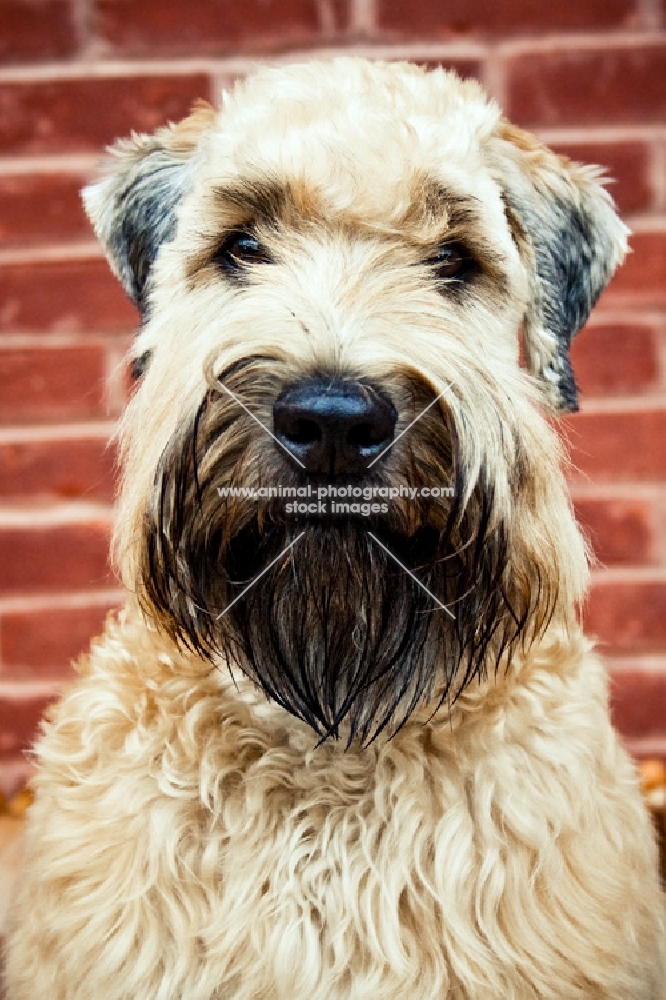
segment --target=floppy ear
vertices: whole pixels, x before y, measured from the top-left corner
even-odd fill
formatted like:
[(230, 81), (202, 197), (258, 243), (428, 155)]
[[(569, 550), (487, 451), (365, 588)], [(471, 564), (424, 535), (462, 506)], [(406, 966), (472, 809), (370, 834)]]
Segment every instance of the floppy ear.
[(129, 139), (120, 140), (112, 147), (101, 179), (84, 189), (83, 198), (85, 208), (113, 269), (128, 294), (142, 313), (146, 311), (148, 282), (151, 267), (163, 242), (172, 238), (175, 230), (177, 205), (191, 185), (191, 159), (203, 132), (212, 125), (216, 112), (210, 105), (202, 101), (197, 103), (191, 115), (176, 125), (171, 124), (159, 129), (153, 136), (132, 134)]
[(491, 168), (502, 190), (508, 220), (529, 276), (530, 300), (523, 324), (525, 355), (528, 368), (540, 381), (547, 405), (553, 410), (573, 412), (578, 409), (578, 394), (569, 354), (571, 339), (586, 321), (592, 308), (627, 251), (628, 230), (617, 216), (612, 199), (600, 183), (601, 171), (598, 167), (586, 167), (554, 154), (534, 136), (503, 120), (491, 140)]

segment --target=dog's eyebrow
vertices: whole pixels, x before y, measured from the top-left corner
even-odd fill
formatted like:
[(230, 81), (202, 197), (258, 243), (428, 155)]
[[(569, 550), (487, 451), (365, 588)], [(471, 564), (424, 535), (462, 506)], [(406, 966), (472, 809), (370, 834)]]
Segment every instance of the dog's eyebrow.
[[(214, 188), (214, 200), (222, 207), (234, 210), (242, 217), (242, 221), (254, 221), (270, 223), (294, 213), (301, 214), (311, 212), (313, 207), (312, 200), (304, 186), (271, 178), (261, 179), (241, 178)], [(401, 222), (399, 231), (411, 222), (428, 226), (440, 226), (445, 219), (449, 228), (458, 230), (477, 222), (479, 214), (479, 200), (468, 194), (463, 194), (428, 176), (419, 176), (413, 181), (410, 206)]]
[(473, 196), (461, 193), (430, 177), (420, 177), (414, 182), (412, 201), (412, 210), (425, 224), (438, 224), (445, 217), (449, 228), (458, 229), (477, 222), (479, 217), (479, 200)]
[(276, 180), (261, 180), (241, 179), (227, 185), (215, 187), (213, 194), (216, 202), (224, 207), (236, 209), (244, 218), (269, 222), (284, 215), (287, 207), (294, 199), (288, 187)]

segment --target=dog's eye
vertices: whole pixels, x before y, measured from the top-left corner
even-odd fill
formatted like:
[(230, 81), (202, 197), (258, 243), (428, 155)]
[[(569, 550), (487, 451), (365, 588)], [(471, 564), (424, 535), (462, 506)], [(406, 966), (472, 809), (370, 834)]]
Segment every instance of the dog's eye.
[(237, 270), (245, 265), (272, 263), (267, 251), (257, 239), (250, 233), (239, 231), (234, 231), (228, 235), (216, 255), (216, 261), (228, 270)]
[(437, 277), (443, 279), (461, 279), (476, 269), (476, 261), (462, 244), (453, 243), (442, 246), (435, 255), (426, 262), (432, 266)]

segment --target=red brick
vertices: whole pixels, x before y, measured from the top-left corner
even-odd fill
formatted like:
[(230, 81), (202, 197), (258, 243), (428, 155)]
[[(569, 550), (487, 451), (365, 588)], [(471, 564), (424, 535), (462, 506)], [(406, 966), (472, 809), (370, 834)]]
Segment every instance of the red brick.
[(630, 297), (640, 301), (640, 305), (666, 306), (666, 231), (641, 231), (632, 234), (630, 241), (632, 251), (618, 271), (603, 296), (603, 304)]
[(666, 650), (666, 583), (657, 582), (598, 583), (592, 587), (585, 609), (584, 618), (586, 631), (592, 636), (598, 637), (606, 652), (626, 654), (654, 653)]
[(0, 697), (0, 759), (6, 760), (15, 757), (21, 752), (27, 750), (37, 737), (40, 721), (49, 705), (55, 700), (55, 696), (49, 698), (42, 697), (17, 699), (5, 697)]
[(103, 438), (83, 438), (72, 440), (25, 441), (0, 444), (0, 499), (11, 500), (28, 497), (42, 500), (65, 499), (78, 499), (110, 501), (114, 494), (114, 473), (115, 451)]
[(615, 671), (611, 678), (611, 703), (613, 722), (624, 736), (631, 739), (660, 736), (666, 736), (666, 674), (631, 671)]
[(92, 638), (101, 634), (109, 610), (115, 605), (110, 601), (106, 605), (20, 613), (8, 613), (0, 617), (0, 655), (3, 676), (15, 678), (65, 676), (70, 672), (72, 661), (88, 649)]
[(0, 244), (13, 245), (41, 242), (53, 242), (65, 239), (78, 239), (92, 236), (92, 229), (85, 215), (80, 196), (80, 190), (84, 182), (83, 176), (48, 174), (25, 174), (0, 176)]
[(571, 47), (556, 51), (519, 54), (510, 59), (507, 66), (508, 77), (506, 110), (510, 118), (520, 124), (548, 126), (571, 124), (625, 123), (629, 124), (663, 122), (666, 117), (666, 45), (638, 45), (618, 47), (608, 44), (594, 49)]
[(138, 314), (104, 259), (100, 258), (47, 261), (33, 263), (9, 264), (0, 267), (0, 332), (128, 332), (138, 326)]
[(666, 478), (666, 449), (663, 444), (666, 439), (666, 412), (661, 410), (609, 413), (580, 413), (562, 418), (561, 426), (569, 442), (572, 461), (576, 469), (586, 477), (616, 481), (659, 481)]
[(470, 0), (457, 4), (437, 3), (432, 0), (411, 0), (410, 4), (402, 0), (378, 0), (378, 23), (380, 30), (393, 33), (401, 39), (417, 37), (426, 38), (456, 35), (497, 35), (513, 33), (541, 33), (545, 31), (581, 30), (586, 28), (599, 29), (631, 25), (636, 9), (635, 0), (608, 0), (602, 4), (595, 0), (564, 0), (547, 2), (540, 0)]
[(74, 524), (28, 528), (0, 528), (0, 593), (56, 592), (77, 589), (99, 588), (112, 583), (108, 562), (109, 536), (109, 524), (105, 522), (86, 522)]
[(652, 206), (653, 194), (650, 176), (650, 151), (648, 146), (641, 142), (628, 142), (604, 143), (584, 142), (582, 143), (548, 143), (555, 151), (579, 162), (596, 164), (604, 167), (608, 176), (614, 182), (608, 184), (608, 190), (622, 212), (634, 212), (647, 210)]
[(199, 0), (196, 6), (196, 17), (187, 5), (174, 0), (98, 0), (95, 31), (119, 53), (133, 55), (184, 55), (271, 51), (292, 48), (300, 45), (319, 44), (346, 29), (349, 23), (349, 0), (329, 0), (325, 8), (327, 13), (326, 24), (322, 18), (323, 5), (315, 0), (245, 0), (244, 4), (231, 0)]
[(77, 47), (76, 36), (72, 13), (72, 4), (65, 0), (3, 0), (0, 22), (0, 64), (57, 59), (73, 55)]
[(178, 120), (186, 115), (197, 97), (209, 98), (210, 80), (204, 73), (171, 77), (157, 75), (74, 79), (5, 83), (0, 86), (0, 133), (3, 137), (3, 146), (6, 153), (43, 153), (92, 150), (97, 151), (118, 137), (128, 135), (131, 130), (150, 132), (167, 120)]
[(105, 350), (96, 346), (78, 346), (54, 349), (30, 348), (0, 350), (0, 419), (6, 422), (82, 418), (104, 415)]
[(621, 500), (579, 499), (574, 503), (576, 514), (593, 546), (594, 553), (599, 561), (604, 565), (643, 564), (650, 561), (652, 546), (652, 535), (650, 525), (650, 510), (649, 505), (639, 500)]
[(616, 324), (586, 327), (573, 342), (571, 355), (576, 379), (584, 396), (609, 396), (625, 393), (636, 393), (653, 388), (659, 376), (659, 362), (657, 348), (658, 331), (647, 325)]

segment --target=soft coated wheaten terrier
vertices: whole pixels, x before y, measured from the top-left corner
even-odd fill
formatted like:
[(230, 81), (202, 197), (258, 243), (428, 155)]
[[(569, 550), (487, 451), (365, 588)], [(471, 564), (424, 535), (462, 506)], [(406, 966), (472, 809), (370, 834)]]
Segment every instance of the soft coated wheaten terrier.
[[(633, 769), (609, 722), (607, 676), (577, 622), (587, 580), (586, 550), (568, 500), (557, 439), (544, 415), (577, 407), (568, 345), (626, 251), (626, 232), (594, 171), (554, 155), (531, 135), (510, 125), (475, 83), (411, 66), (338, 59), (258, 72), (225, 95), (221, 113), (202, 105), (183, 123), (117, 144), (104, 177), (85, 192), (86, 205), (115, 271), (144, 315), (134, 354), (137, 385), (121, 429), (123, 473), (114, 550), (131, 597), (79, 667), (80, 676), (51, 713), (36, 751), (35, 802), (28, 821), (25, 867), (7, 952), (9, 1000), (656, 1000), (662, 991), (663, 919), (654, 841)], [(521, 324), (526, 365), (518, 364)]]

